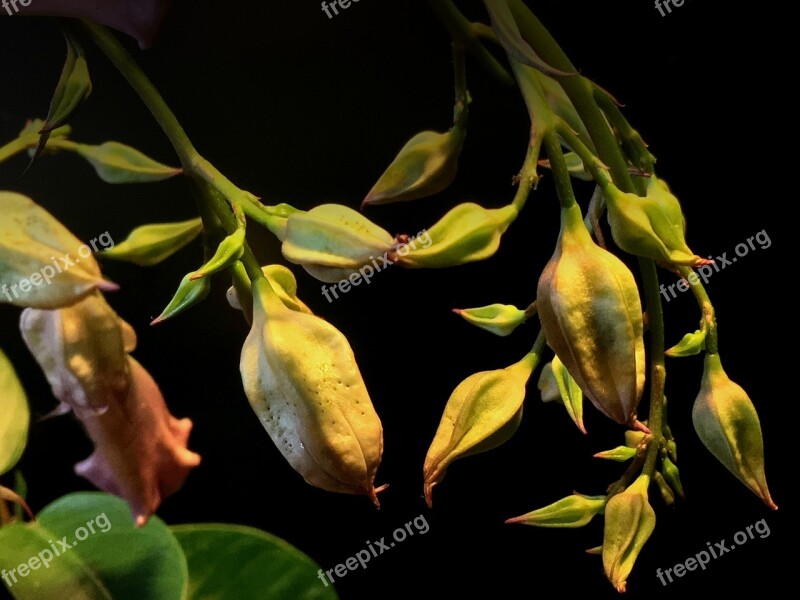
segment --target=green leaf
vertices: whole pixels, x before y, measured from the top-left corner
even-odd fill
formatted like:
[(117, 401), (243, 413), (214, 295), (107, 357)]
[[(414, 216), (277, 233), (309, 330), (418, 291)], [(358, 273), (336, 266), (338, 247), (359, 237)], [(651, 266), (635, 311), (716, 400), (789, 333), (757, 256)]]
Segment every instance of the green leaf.
[(77, 144), (74, 150), (92, 165), (101, 179), (109, 184), (149, 183), (160, 181), (182, 173), (182, 169), (164, 165), (150, 158), (134, 148), (118, 142), (111, 141), (98, 145)]
[(14, 467), (24, 451), (26, 445), (30, 421), (30, 413), (26, 396), (12, 365), (4, 353), (0, 349), (0, 475), (4, 474)]
[[(37, 600), (61, 598), (72, 600), (116, 600), (97, 577), (83, 562), (77, 552), (69, 551), (56, 557), (50, 545), (51, 541), (58, 549), (57, 536), (38, 525), (13, 524), (0, 529), (0, 569), (7, 573), (4, 583), (16, 600)], [(19, 572), (19, 567), (26, 563), (27, 574), (24, 578)], [(30, 569), (31, 560), (37, 569)], [(49, 566), (44, 569), (44, 559)], [(49, 561), (47, 553), (54, 558)]]
[(339, 597), (329, 582), (326, 586), (318, 577), (319, 566), (307, 556), (283, 540), (259, 530), (239, 526), (220, 524), (179, 525), (171, 528), (183, 548), (189, 568), (189, 599), (196, 600), (335, 600)]
[[(69, 544), (77, 542), (74, 547), (54, 559), (52, 566), (68, 558), (76, 558), (108, 591), (108, 597), (117, 600), (182, 600), (187, 597), (188, 571), (180, 545), (164, 523), (154, 515), (142, 528), (135, 527), (128, 505), (118, 498), (103, 493), (91, 492), (70, 494), (47, 506), (38, 516), (38, 525), (30, 525), (29, 528), (47, 530), (49, 539), (56, 540), (66, 536)], [(52, 596), (38, 596), (37, 598), (73, 598), (69, 595), (60, 593)], [(24, 560), (32, 554), (27, 553), (19, 560)], [(94, 534), (88, 530), (91, 521)], [(85, 540), (79, 540), (86, 531)], [(40, 548), (49, 547), (44, 543)], [(33, 573), (28, 578), (34, 580)]]
[(685, 335), (678, 344), (667, 350), (665, 354), (671, 357), (684, 357), (696, 355), (705, 350), (706, 330), (702, 329)]
[(28, 198), (17, 193), (0, 191), (0, 288), (0, 302), (8, 302), (18, 306), (45, 309), (58, 309), (75, 303), (96, 289), (107, 291), (118, 289), (116, 285), (103, 279), (96, 261), (91, 254), (92, 249), (82, 243), (48, 212)]
[(142, 266), (152, 266), (162, 262), (183, 248), (195, 239), (203, 230), (202, 219), (197, 218), (180, 222), (146, 225), (135, 228), (124, 241), (101, 253), (101, 257), (129, 262)]
[(92, 85), (83, 49), (77, 39), (72, 33), (65, 31), (64, 35), (67, 47), (67, 56), (58, 82), (52, 98), (47, 118), (40, 131), (39, 143), (35, 154), (28, 168), (43, 151), (46, 146), (51, 132), (69, 121), (80, 106), (89, 96), (92, 90)]
[(576, 75), (556, 69), (545, 63), (522, 37), (512, 12), (508, 5), (506, 0), (483, 0), (491, 18), (492, 26), (500, 42), (510, 57), (526, 65), (534, 68), (548, 75), (555, 76)]

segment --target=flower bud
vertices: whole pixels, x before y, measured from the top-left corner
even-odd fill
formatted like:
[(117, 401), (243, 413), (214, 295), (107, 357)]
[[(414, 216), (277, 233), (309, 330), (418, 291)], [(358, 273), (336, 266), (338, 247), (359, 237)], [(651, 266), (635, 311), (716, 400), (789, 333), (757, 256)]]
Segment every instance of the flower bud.
[(647, 489), (651, 479), (646, 475), (641, 475), (624, 491), (612, 497), (608, 502), (605, 509), (604, 539), (602, 549), (603, 566), (607, 577), (619, 592), (626, 591), (626, 581), (641, 550), (655, 528), (655, 512), (649, 503)]
[(111, 141), (98, 145), (76, 144), (73, 150), (89, 162), (103, 181), (112, 184), (150, 183), (164, 180), (182, 173), (182, 169), (168, 166), (155, 161), (134, 148), (118, 142)]
[[(292, 271), (280, 264), (273, 264), (262, 267), (262, 271), (273, 289), (286, 307), (296, 311), (312, 314), (312, 312), (297, 295), (297, 284), (296, 279)], [(237, 291), (232, 285), (227, 292), (227, 299), (232, 308), (242, 311), (242, 306)]]
[(675, 495), (672, 489), (668, 484), (663, 476), (660, 472), (655, 472), (653, 475), (653, 480), (657, 487), (664, 502), (668, 506), (672, 506), (675, 502)]
[(678, 495), (681, 499), (685, 497), (678, 469), (669, 457), (664, 457), (662, 463), (662, 467), (661, 471), (666, 482)]
[(562, 400), (558, 384), (553, 373), (552, 362), (548, 362), (541, 370), (537, 386), (541, 394), (542, 401), (546, 403), (556, 401), (561, 402)]
[(538, 312), (547, 341), (573, 378), (597, 408), (612, 419), (623, 424), (632, 424), (643, 389), (645, 374), (642, 311), (637, 287), (631, 272), (620, 260), (594, 243), (583, 223), (580, 209), (574, 205), (562, 211), (562, 229), (555, 253), (540, 276), (537, 292)]
[(615, 448), (607, 451), (600, 452), (595, 454), (594, 457), (597, 458), (619, 462), (625, 462), (635, 457), (638, 453), (635, 447), (623, 446), (619, 446)]
[(355, 211), (345, 206), (334, 204), (325, 204), (316, 207), (307, 212), (294, 212), (287, 217), (282, 249), (285, 258), (293, 263), (301, 265), (314, 277), (327, 283), (337, 282), (355, 272), (362, 266), (370, 264), (373, 259), (391, 253), (395, 246), (395, 240), (390, 234)]
[(477, 308), (465, 309), (454, 309), (453, 311), (471, 324), (502, 337), (510, 335), (516, 328), (528, 319), (526, 312), (511, 305), (493, 304), (486, 306)]
[(700, 391), (695, 401), (692, 413), (693, 423), (698, 436), (709, 451), (745, 485), (764, 501), (770, 508), (777, 509), (770, 495), (765, 476), (763, 439), (758, 415), (747, 393), (738, 385), (729, 379), (723, 368), (718, 354), (706, 354), (704, 370)]
[(446, 133), (432, 131), (424, 131), (411, 138), (400, 151), (363, 201), (362, 206), (384, 204), (401, 201), (407, 201), (432, 196), (446, 189), (454, 181), (457, 171), (459, 158), (466, 135), (465, 118)]
[(159, 264), (193, 241), (203, 231), (203, 225), (200, 218), (179, 222), (151, 224), (135, 228), (124, 241), (103, 252), (100, 257), (130, 262), (142, 266), (151, 266)]
[(442, 481), (448, 468), (455, 460), (496, 448), (512, 437), (520, 423), (527, 382), (538, 361), (538, 355), (530, 353), (520, 361), (504, 369), (479, 372), (468, 377), (458, 385), (449, 398), (439, 426), (426, 456), (424, 467), (425, 486), (424, 491), (427, 503), (432, 505), (432, 488)]
[(684, 357), (696, 355), (705, 350), (707, 330), (701, 329), (694, 332), (686, 334), (679, 343), (665, 351), (666, 355), (672, 357)]
[(88, 248), (50, 214), (27, 197), (13, 192), (0, 192), (0, 256), (0, 302), (8, 302), (17, 306), (41, 309), (55, 309), (70, 305), (99, 289), (108, 291), (117, 289), (116, 285), (103, 279), (98, 264), (90, 252), (85, 256), (84, 249)]
[(624, 434), (625, 442), (625, 446), (632, 448), (637, 448), (644, 438), (646, 434), (644, 432), (636, 430), (626, 430)]
[(623, 250), (634, 255), (676, 265), (700, 266), (711, 262), (696, 255), (690, 250), (685, 241), (685, 220), (678, 200), (670, 191), (667, 184), (653, 175), (649, 180), (646, 198), (632, 193), (624, 193), (611, 183), (604, 190), (607, 203), (609, 223), (615, 243)]
[(427, 247), (411, 248), (407, 255), (398, 257), (399, 265), (410, 268), (444, 268), (481, 260), (491, 257), (499, 247), (501, 237), (508, 227), (517, 218), (518, 210), (512, 204), (496, 209), (486, 209), (474, 203), (462, 203), (451, 210), (427, 231), (433, 242)]
[(506, 523), (513, 524), (522, 524), (540, 527), (557, 528), (577, 528), (582, 527), (589, 523), (594, 516), (603, 512), (606, 504), (606, 496), (587, 496), (579, 494), (572, 494), (552, 504), (524, 515), (507, 520)]
[(265, 278), (261, 278), (253, 283), (254, 306), (252, 327), (243, 347), (240, 366), (245, 392), (256, 414), (275, 444), (293, 468), (310, 484), (332, 492), (367, 495), (378, 505), (374, 479), (382, 454), (382, 428), (347, 340), (337, 329), (317, 316), (287, 308)]

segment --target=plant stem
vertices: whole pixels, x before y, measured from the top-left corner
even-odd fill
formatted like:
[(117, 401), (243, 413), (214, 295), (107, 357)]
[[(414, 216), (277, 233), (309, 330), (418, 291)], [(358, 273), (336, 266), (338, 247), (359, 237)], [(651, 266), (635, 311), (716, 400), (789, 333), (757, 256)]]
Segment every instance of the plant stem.
[(0, 163), (7, 161), (7, 160), (30, 147), (25, 138), (24, 137), (20, 137), (0, 147)]
[[(162, 129), (175, 150), (181, 162), (185, 174), (219, 192), (221, 196), (211, 193), (202, 195), (203, 201), (208, 202), (227, 233), (232, 233), (240, 225), (232, 211), (237, 209), (237, 204), (241, 204), (247, 194), (234, 185), (206, 160), (198, 152), (174, 114), (153, 84), (113, 34), (103, 26), (84, 20), (80, 22), (88, 34), (128, 82), (146, 106)], [(245, 243), (245, 255), (241, 258), (248, 275), (253, 280), (263, 277), (260, 265)]]
[(553, 131), (548, 131), (545, 135), (544, 140), (544, 144), (552, 170), (555, 184), (562, 209), (568, 209), (577, 204), (571, 181), (568, 169), (557, 134)]
[(647, 425), (651, 432), (651, 440), (647, 447), (646, 458), (643, 472), (651, 476), (654, 471), (657, 457), (664, 440), (665, 412), (665, 403), (664, 392), (666, 376), (665, 356), (664, 351), (665, 341), (663, 308), (659, 294), (659, 284), (655, 262), (649, 259), (640, 258), (639, 263), (642, 274), (647, 308), (650, 337), (651, 362), (650, 369), (650, 388), (651, 392), (649, 417)]
[(502, 84), (508, 86), (513, 85), (513, 80), (508, 73), (492, 54), (484, 47), (480, 40), (473, 24), (462, 14), (451, 0), (427, 0), (430, 7), (448, 31), (453, 41), (460, 43), (481, 63), (484, 68)]
[[(696, 284), (691, 285), (692, 290), (698, 304), (702, 312), (702, 322), (706, 329), (706, 349), (709, 354), (718, 354), (718, 336), (715, 310), (707, 293), (702, 283), (698, 280)], [(694, 271), (689, 267), (680, 267), (679, 272), (686, 278)]]

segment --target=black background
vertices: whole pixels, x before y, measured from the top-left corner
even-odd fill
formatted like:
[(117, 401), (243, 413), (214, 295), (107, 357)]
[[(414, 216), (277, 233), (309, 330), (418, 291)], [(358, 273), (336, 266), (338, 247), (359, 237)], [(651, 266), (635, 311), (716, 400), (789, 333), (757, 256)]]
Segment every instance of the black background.
[[(588, 437), (579, 433), (559, 406), (541, 404), (535, 385), (530, 385), (524, 422), (511, 442), (492, 452), (457, 462), (436, 491), (432, 512), (422, 502), (422, 461), (450, 392), (467, 374), (507, 366), (526, 353), (537, 331), (531, 323), (504, 340), (465, 325), (449, 309), (500, 302), (526, 306), (556, 239), (558, 209), (547, 174), (492, 260), (447, 271), (408, 272), (395, 267), (329, 305), (317, 283), (297, 268), (301, 298), (348, 335), (385, 428), (385, 452), (377, 483), (390, 483), (378, 512), (363, 498), (335, 495), (309, 487), (288, 467), (256, 420), (241, 390), (237, 362), (247, 326), (223, 299), (227, 283), (219, 277), (212, 297), (183, 317), (153, 329), (147, 325), (168, 301), (181, 277), (202, 260), (198, 244), (156, 269), (107, 264), (106, 275), (123, 286), (109, 301), (139, 332), (138, 358), (157, 378), (174, 414), (194, 419), (191, 447), (204, 458), (180, 493), (164, 502), (159, 515), (169, 523), (224, 521), (256, 526), (287, 539), (328, 569), (422, 513), (432, 526), (342, 579), (338, 589), (343, 600), (381, 596), (549, 598), (589, 594), (594, 598), (617, 597), (602, 573), (601, 560), (582, 551), (602, 542), (601, 522), (573, 532), (504, 525), (504, 521), (576, 491), (599, 494), (622, 470), (590, 457), (621, 442), (622, 430), (587, 407)], [(689, 225), (688, 242), (701, 255), (732, 253), (735, 246), (764, 229), (772, 241), (712, 278), (708, 288), (717, 305), (723, 362), (730, 376), (748, 390), (760, 414), (765, 438), (768, 478), (779, 512), (768, 510), (705, 451), (692, 430), (690, 414), (703, 366), (700, 357), (669, 361), (667, 390), (687, 501), (669, 509), (652, 494), (659, 522), (629, 581), (628, 597), (663, 597), (690, 592), (726, 593), (791, 586), (788, 558), (793, 537), (790, 458), (796, 445), (786, 408), (797, 401), (788, 348), (780, 345), (795, 328), (785, 308), (794, 271), (788, 264), (792, 158), (780, 148), (794, 122), (788, 107), (788, 39), (779, 28), (785, 17), (775, 2), (712, 5), (692, 0), (662, 18), (649, 1), (561, 2), (543, 0), (531, 3), (579, 67), (627, 104), (626, 112), (659, 158), (659, 170), (682, 200)], [(227, 2), (176, 2), (156, 47), (145, 53), (128, 44), (177, 114), (200, 151), (237, 184), (271, 203), (286, 201), (304, 209), (325, 201), (357, 205), (402, 144), (417, 130), (448, 128), (453, 104), (449, 37), (423, 2), (364, 0), (328, 20), (317, 1)], [(527, 116), (517, 91), (500, 87), (471, 61), (468, 80), (474, 101), (458, 182), (436, 198), (399, 206), (373, 207), (367, 214), (393, 233), (416, 233), (461, 200), (499, 207), (512, 198), (511, 178), (522, 163), (528, 132)], [(0, 185), (34, 197), (85, 240), (107, 231), (119, 242), (135, 224), (193, 217), (193, 202), (182, 179), (149, 186), (106, 186), (76, 156), (45, 157), (24, 180), (16, 180), (24, 159), (1, 166)], [(44, 116), (63, 58), (61, 37), (53, 23), (19, 17), (0, 19), (0, 140), (12, 139), (27, 117)], [(96, 144), (111, 138), (130, 144), (165, 162), (176, 163), (171, 148), (134, 94), (97, 51), (90, 49), (95, 94), (74, 122), (74, 139)], [(89, 488), (71, 469), (92, 447), (70, 417), (35, 424), (22, 465), (34, 511), (69, 491)], [(17, 309), (0, 305), (0, 341), (20, 372), (37, 415), (53, 407), (52, 395), (16, 332)], [(654, 574), (765, 518), (772, 535), (756, 539), (664, 588)], [(694, 329), (699, 315), (690, 293), (666, 304), (668, 344)], [(252, 242), (263, 263), (281, 260), (277, 241), (252, 225)], [(465, 12), (485, 19), (478, 2), (464, 2)]]

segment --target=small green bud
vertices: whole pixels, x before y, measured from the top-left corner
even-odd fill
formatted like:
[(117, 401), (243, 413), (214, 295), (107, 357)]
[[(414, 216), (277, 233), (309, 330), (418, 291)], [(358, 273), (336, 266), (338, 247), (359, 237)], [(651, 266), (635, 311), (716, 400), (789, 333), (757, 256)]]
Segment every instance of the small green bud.
[(558, 357), (559, 356), (555, 356), (551, 363), (552, 372), (559, 390), (562, 402), (566, 409), (570, 417), (580, 430), (585, 434), (587, 433), (583, 422), (583, 392), (576, 382), (571, 376)]
[(512, 305), (494, 304), (478, 308), (464, 309), (453, 309), (454, 312), (463, 318), (469, 323), (475, 326), (488, 331), (502, 337), (510, 335), (517, 327), (526, 321), (527, 317), (525, 312)]
[(626, 490), (614, 496), (608, 501), (605, 511), (604, 537), (602, 555), (604, 569), (607, 577), (619, 592), (625, 592), (627, 579), (644, 545), (654, 530), (656, 520), (655, 513), (648, 500), (648, 487), (651, 479), (646, 475), (641, 475)]
[(178, 289), (172, 299), (167, 306), (158, 317), (151, 322), (151, 325), (156, 325), (180, 314), (196, 304), (203, 301), (209, 294), (211, 287), (211, 283), (210, 278), (192, 279), (193, 273), (189, 273), (183, 277)]
[(679, 471), (677, 467), (669, 457), (664, 457), (662, 463), (662, 467), (661, 471), (667, 484), (677, 493), (680, 498), (685, 498), (684, 492), (680, 478)]
[[(271, 287), (286, 307), (298, 312), (302, 312), (308, 314), (313, 314), (306, 304), (297, 296), (297, 282), (295, 277), (291, 270), (280, 264), (274, 264), (262, 267), (262, 271), (269, 282)], [(227, 299), (232, 308), (242, 310), (240, 299), (235, 288), (232, 285), (227, 292)]]
[(537, 386), (541, 393), (542, 402), (562, 401), (561, 394), (552, 369), (552, 362), (545, 364), (541, 371)]
[(174, 254), (194, 240), (204, 230), (201, 218), (194, 218), (187, 221), (146, 225), (135, 228), (124, 241), (102, 252), (100, 256), (107, 259), (126, 261), (142, 266), (152, 266), (160, 263)]
[(661, 472), (655, 472), (653, 475), (653, 480), (656, 484), (658, 488), (663, 500), (667, 506), (672, 506), (675, 502), (675, 496), (673, 491), (667, 483)]
[(244, 245), (246, 237), (246, 229), (242, 227), (226, 237), (219, 245), (214, 255), (198, 270), (190, 275), (190, 279), (194, 280), (207, 277), (231, 266), (241, 258), (244, 252)]
[(545, 507), (533, 511), (524, 515), (506, 520), (507, 524), (522, 524), (540, 527), (555, 528), (577, 528), (582, 527), (589, 523), (595, 515), (602, 514), (606, 504), (606, 496), (588, 496), (577, 494), (573, 494)]
[(608, 211), (608, 218), (614, 240), (621, 249), (634, 255), (676, 265), (700, 266), (712, 262), (696, 255), (690, 250), (685, 241), (685, 220), (678, 200), (670, 191), (667, 184), (653, 175), (649, 178), (646, 198), (632, 193), (624, 193), (610, 182), (604, 190)]
[(451, 210), (427, 231), (433, 243), (426, 247), (409, 248), (409, 252), (404, 256), (398, 256), (398, 263), (402, 266), (410, 268), (444, 268), (481, 260), (491, 257), (499, 247), (501, 236), (517, 216), (518, 211), (512, 204), (498, 209), (486, 209), (474, 203), (462, 203)]
[(706, 329), (702, 329), (685, 335), (678, 344), (667, 350), (665, 354), (671, 357), (684, 357), (696, 355), (705, 350), (706, 333)]
[(745, 485), (764, 501), (770, 508), (778, 509), (770, 495), (765, 476), (763, 439), (758, 415), (747, 393), (738, 385), (729, 379), (723, 368), (718, 354), (707, 354), (700, 392), (696, 398), (692, 413), (693, 423), (698, 436), (709, 451)]
[(620, 446), (610, 450), (601, 452), (595, 454), (594, 457), (597, 458), (619, 462), (625, 462), (635, 457), (638, 453), (635, 447), (624, 446)]
[(458, 162), (466, 135), (465, 119), (447, 132), (424, 131), (411, 138), (400, 151), (363, 201), (362, 206), (384, 204), (401, 201), (407, 201), (432, 196), (446, 189), (454, 180), (457, 172)]
[(636, 430), (626, 430), (624, 434), (625, 440), (625, 445), (631, 448), (636, 448), (639, 446), (646, 434), (644, 432)]
[(134, 148), (118, 142), (111, 141), (98, 145), (77, 144), (74, 150), (92, 165), (100, 178), (107, 183), (114, 184), (148, 183), (160, 181), (182, 173), (182, 169), (164, 165), (150, 158)]

